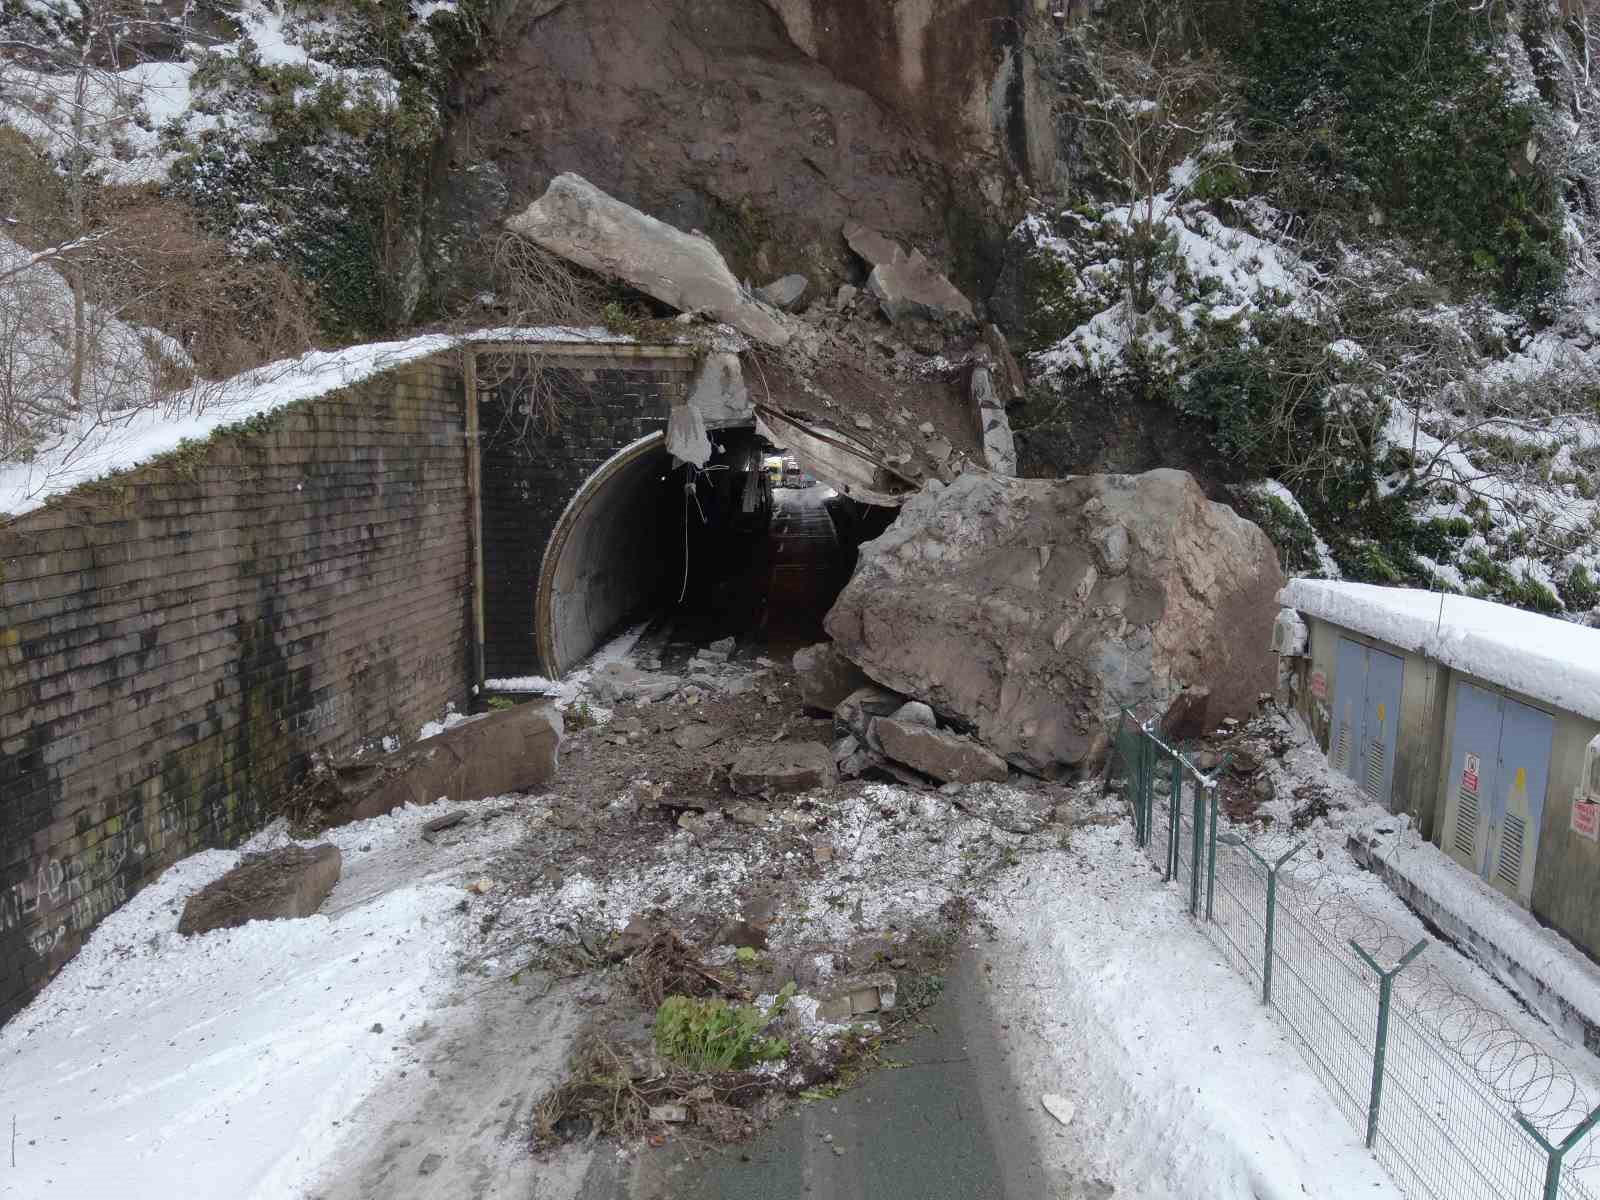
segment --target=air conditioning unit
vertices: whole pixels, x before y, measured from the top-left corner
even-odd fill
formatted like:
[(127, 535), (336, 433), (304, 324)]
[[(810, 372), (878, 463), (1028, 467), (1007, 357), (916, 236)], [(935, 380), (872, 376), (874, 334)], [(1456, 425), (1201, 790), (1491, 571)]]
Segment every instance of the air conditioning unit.
[(1280, 611), (1275, 620), (1272, 634), (1271, 651), (1282, 657), (1300, 657), (1306, 655), (1309, 642), (1309, 630), (1297, 611), (1286, 608)]
[(1600, 736), (1596, 736), (1587, 746), (1585, 765), (1580, 790), (1582, 799), (1589, 803), (1600, 803)]

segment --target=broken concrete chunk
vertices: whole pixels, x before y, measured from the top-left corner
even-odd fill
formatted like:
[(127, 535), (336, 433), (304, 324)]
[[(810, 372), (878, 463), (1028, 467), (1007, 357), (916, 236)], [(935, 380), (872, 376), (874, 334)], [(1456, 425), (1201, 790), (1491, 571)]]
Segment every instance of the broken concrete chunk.
[(1073, 1102), (1062, 1096), (1054, 1094), (1045, 1094), (1041, 1096), (1041, 1104), (1049, 1114), (1063, 1126), (1069, 1125), (1075, 1116), (1076, 1108)]
[(849, 284), (845, 284), (838, 289), (835, 299), (835, 307), (842, 312), (854, 304), (860, 293), (859, 288)]
[(738, 355), (729, 351), (707, 354), (690, 393), (688, 403), (700, 414), (708, 428), (719, 428), (732, 424), (741, 424), (750, 421), (754, 411)]
[(556, 176), (542, 197), (506, 223), (511, 231), (560, 256), (598, 273), (621, 279), (666, 304), (683, 312), (708, 312), (764, 344), (782, 348), (791, 340), (791, 330), (782, 315), (746, 294), (712, 241), (702, 236), (685, 233), (611, 197), (580, 176), (568, 173)]
[(988, 367), (981, 366), (974, 369), (971, 384), (971, 396), (982, 439), (985, 461), (990, 470), (998, 474), (1016, 476), (1017, 457), (1014, 437), (1005, 408), (997, 395), (992, 374)]
[(730, 783), (736, 794), (751, 795), (770, 790), (775, 793), (797, 792), (834, 783), (834, 764), (828, 748), (815, 742), (786, 742), (775, 745), (751, 745), (741, 750), (730, 771)]
[(795, 651), (793, 662), (803, 704), (810, 709), (831, 712), (849, 695), (870, 682), (863, 672), (835, 649), (831, 643), (824, 642)]
[(318, 910), (340, 877), (343, 857), (337, 847), (326, 843), (307, 848), (292, 844), (263, 854), (245, 855), (239, 865), (189, 898), (178, 925), (178, 932), (186, 936), (243, 925), (252, 920), (293, 919), (312, 915)]
[(665, 1123), (685, 1123), (690, 1119), (687, 1105), (675, 1103), (650, 1106), (648, 1111), (649, 1121)]
[[(1050, 775), (1095, 770), (1103, 760), (1122, 707), (1162, 713), (1189, 681), (1204, 680), (1211, 691), (1207, 721), (1254, 713), (1258, 693), (1275, 682), (1278, 662), (1268, 649), (1282, 575), (1273, 546), (1259, 528), (1207, 497), (1191, 476), (1168, 469), (1136, 475), (1099, 475), (1057, 480), (1023, 480), (970, 471), (940, 491), (927, 489), (910, 500), (886, 533), (863, 546), (856, 571), (825, 622), (839, 650), (883, 684), (932, 702), (940, 712), (972, 728), (980, 742), (1024, 770)], [(1098, 581), (1082, 600), (1077, 589), (1093, 564)], [(1036, 551), (1054, 547), (1046, 563)]]
[(786, 312), (794, 311), (800, 304), (809, 287), (809, 280), (804, 274), (792, 274), (780, 278), (755, 291), (756, 297), (766, 303)]
[(960, 735), (888, 718), (878, 718), (874, 723), (874, 730), (887, 756), (919, 772), (944, 782), (967, 783), (985, 780), (1004, 782), (1009, 775), (1005, 761), (988, 749)]
[(666, 450), (675, 460), (702, 468), (710, 460), (712, 449), (704, 419), (699, 410), (688, 404), (677, 404), (670, 409), (666, 438)]
[(735, 637), (729, 636), (712, 642), (705, 648), (709, 652), (722, 655), (724, 661), (733, 654), (736, 648), (737, 642)]
[(895, 977), (886, 971), (833, 980), (819, 1002), (816, 1014), (818, 1019), (835, 1024), (847, 1023), (854, 1017), (892, 1010), (896, 1005), (897, 987)]

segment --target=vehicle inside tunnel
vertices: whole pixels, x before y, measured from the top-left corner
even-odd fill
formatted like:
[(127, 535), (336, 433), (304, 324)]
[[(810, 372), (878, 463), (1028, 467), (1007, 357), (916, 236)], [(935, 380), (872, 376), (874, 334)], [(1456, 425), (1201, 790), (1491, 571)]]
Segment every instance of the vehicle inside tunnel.
[(540, 658), (549, 674), (564, 674), (616, 632), (645, 620), (661, 641), (702, 645), (728, 636), (777, 656), (823, 639), (822, 621), (853, 570), (859, 545), (886, 529), (896, 512), (850, 499), (802, 471), (794, 459), (746, 426), (712, 432), (712, 457), (700, 468), (673, 459), (662, 434), (653, 434), (626, 448), (597, 470), (571, 500), (548, 541), (539, 578), (537, 623)]

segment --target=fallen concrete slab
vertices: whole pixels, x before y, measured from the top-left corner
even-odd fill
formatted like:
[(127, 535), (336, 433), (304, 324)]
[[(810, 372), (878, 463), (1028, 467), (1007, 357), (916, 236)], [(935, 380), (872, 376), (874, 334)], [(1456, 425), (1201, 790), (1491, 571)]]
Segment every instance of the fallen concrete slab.
[(189, 898), (179, 922), (178, 933), (188, 936), (239, 926), (255, 920), (297, 919), (315, 914), (341, 876), (342, 858), (339, 848), (327, 843), (311, 847), (292, 845), (262, 854), (246, 856), (239, 865)]
[(746, 293), (713, 243), (700, 234), (685, 233), (614, 198), (575, 173), (558, 174), (541, 198), (507, 221), (507, 228), (553, 253), (597, 273), (622, 280), (666, 304), (685, 313), (706, 312), (766, 345), (781, 349), (793, 336), (783, 316)]

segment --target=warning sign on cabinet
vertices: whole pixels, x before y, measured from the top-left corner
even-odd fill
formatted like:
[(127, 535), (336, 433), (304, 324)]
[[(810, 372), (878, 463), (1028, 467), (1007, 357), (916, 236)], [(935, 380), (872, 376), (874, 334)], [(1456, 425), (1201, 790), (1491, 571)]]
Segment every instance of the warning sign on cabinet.
[(1323, 671), (1316, 671), (1311, 675), (1310, 684), (1312, 695), (1319, 699), (1326, 699), (1328, 691), (1326, 675)]
[(1583, 802), (1575, 802), (1572, 807), (1571, 826), (1572, 831), (1580, 836), (1592, 841), (1600, 841), (1600, 804)]
[(1461, 787), (1464, 792), (1474, 795), (1479, 793), (1479, 776), (1481, 761), (1478, 755), (1469, 753), (1465, 757), (1465, 766), (1462, 774)]

